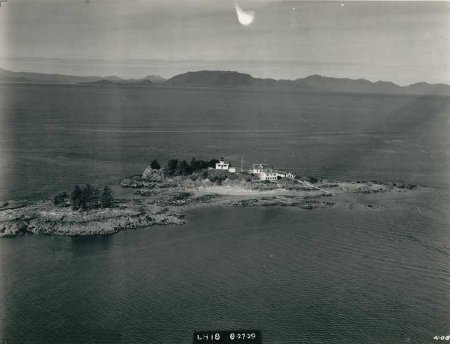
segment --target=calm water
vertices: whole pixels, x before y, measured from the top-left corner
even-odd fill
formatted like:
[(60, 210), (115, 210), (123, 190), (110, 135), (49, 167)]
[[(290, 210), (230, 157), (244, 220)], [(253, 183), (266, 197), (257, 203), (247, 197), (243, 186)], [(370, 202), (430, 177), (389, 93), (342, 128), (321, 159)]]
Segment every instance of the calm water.
[(431, 343), (434, 335), (450, 335), (450, 264), (449, 163), (450, 145), (448, 137), (450, 100), (446, 98), (340, 95), (302, 95), (294, 93), (264, 93), (209, 90), (152, 89), (66, 86), (0, 85), (0, 199), (52, 196), (55, 191), (71, 188), (74, 183), (114, 183), (125, 175), (139, 173), (151, 159), (227, 157), (238, 164), (242, 154), (247, 164), (264, 160), (278, 167), (326, 178), (372, 179), (413, 182), (434, 186), (431, 192), (419, 193), (402, 201), (391, 195), (371, 197), (386, 209), (361, 211), (338, 208), (310, 211), (291, 209), (204, 209), (193, 212), (187, 225), (152, 228), (120, 233), (112, 237), (77, 239), (32, 236), (0, 240), (0, 337), (12, 343), (189, 343), (194, 329), (261, 328), (266, 343)]

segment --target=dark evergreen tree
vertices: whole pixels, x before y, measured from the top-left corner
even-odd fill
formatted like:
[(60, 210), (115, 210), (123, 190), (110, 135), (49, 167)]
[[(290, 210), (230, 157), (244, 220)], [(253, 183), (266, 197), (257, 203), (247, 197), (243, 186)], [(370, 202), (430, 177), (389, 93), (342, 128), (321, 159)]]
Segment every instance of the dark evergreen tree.
[(194, 158), (192, 158), (190, 165), (192, 173), (193, 172), (208, 168), (209, 163), (207, 161), (201, 160), (197, 160)]
[(91, 209), (98, 208), (101, 206), (100, 199), (101, 194), (98, 188), (94, 187), (91, 188), (91, 193), (90, 198), (87, 205), (88, 209)]
[(53, 202), (55, 206), (60, 207), (64, 207), (66, 204), (66, 200), (68, 200), (69, 196), (67, 193), (68, 192), (61, 192), (54, 196)]
[(75, 186), (71, 194), (71, 203), (72, 209), (76, 210), (80, 208), (81, 205), (82, 191), (79, 185), (75, 185)]
[(102, 208), (110, 208), (113, 204), (113, 194), (111, 189), (107, 186), (105, 186), (101, 195), (100, 200)]
[(217, 163), (220, 161), (216, 159), (211, 159), (213, 160), (210, 160), (207, 167), (210, 167), (215, 168), (216, 163)]
[(198, 167), (199, 161), (197, 160), (193, 157), (191, 160), (190, 165), (190, 167), (192, 171), (196, 171)]
[(186, 160), (184, 160), (180, 162), (177, 167), (177, 175), (187, 175), (191, 173), (191, 170), (189, 165)]
[(81, 197), (80, 206), (82, 210), (87, 210), (92, 208), (93, 198), (93, 187), (89, 184), (88, 184), (82, 189), (81, 193)]
[(169, 175), (174, 175), (177, 169), (178, 163), (178, 159), (170, 159), (168, 162), (167, 167), (167, 171)]
[(158, 161), (157, 160), (153, 160), (151, 163), (151, 165), (150, 165), (152, 169), (160, 169), (161, 167)]

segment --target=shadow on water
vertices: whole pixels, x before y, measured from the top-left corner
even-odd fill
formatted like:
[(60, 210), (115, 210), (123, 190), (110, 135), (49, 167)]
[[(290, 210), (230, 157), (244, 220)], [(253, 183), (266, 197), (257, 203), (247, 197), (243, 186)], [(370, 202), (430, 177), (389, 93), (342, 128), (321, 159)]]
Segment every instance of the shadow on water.
[(100, 251), (106, 251), (110, 249), (112, 241), (112, 235), (96, 235), (94, 236), (77, 236), (71, 237), (70, 248), (74, 256), (83, 256), (90, 255), (96, 253)]

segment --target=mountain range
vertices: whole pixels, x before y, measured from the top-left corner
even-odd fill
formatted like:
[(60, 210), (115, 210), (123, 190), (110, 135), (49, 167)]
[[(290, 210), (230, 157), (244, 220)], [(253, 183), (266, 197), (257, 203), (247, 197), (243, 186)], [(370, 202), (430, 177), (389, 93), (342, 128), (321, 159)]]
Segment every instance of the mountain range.
[(157, 75), (149, 75), (143, 78), (137, 79), (126, 79), (115, 76), (99, 77), (101, 76), (79, 76), (56, 74), (49, 74), (29, 72), (12, 72), (0, 68), (0, 82), (10, 82), (33, 83), (42, 83), (65, 84), (91, 83), (110, 84), (137, 84), (141, 83), (145, 84), (152, 83), (161, 83), (167, 80)]
[(336, 78), (314, 75), (293, 80), (282, 80), (255, 78), (248, 74), (231, 71), (200, 71), (183, 73), (166, 80), (159, 76), (151, 75), (138, 79), (125, 79), (114, 76), (103, 77), (93, 76), (77, 76), (21, 72), (12, 72), (0, 68), (0, 82), (41, 83), (72, 84), (81, 84), (136, 86), (197, 87), (221, 87), (287, 90), (294, 90), (304, 92), (349, 93), (400, 94), (439, 95), (450, 96), (450, 86), (445, 84), (431, 84), (423, 82), (417, 83), (407, 86), (400, 86), (391, 82), (381, 81), (373, 82), (363, 79)]

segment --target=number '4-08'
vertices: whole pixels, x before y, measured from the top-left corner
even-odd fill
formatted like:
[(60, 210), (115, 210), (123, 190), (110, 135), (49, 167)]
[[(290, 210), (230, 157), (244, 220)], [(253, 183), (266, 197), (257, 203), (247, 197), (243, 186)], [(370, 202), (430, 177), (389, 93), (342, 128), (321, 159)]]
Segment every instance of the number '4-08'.
[(436, 340), (444, 340), (449, 341), (450, 339), (450, 335), (446, 335), (448, 336), (434, 336), (433, 339)]

